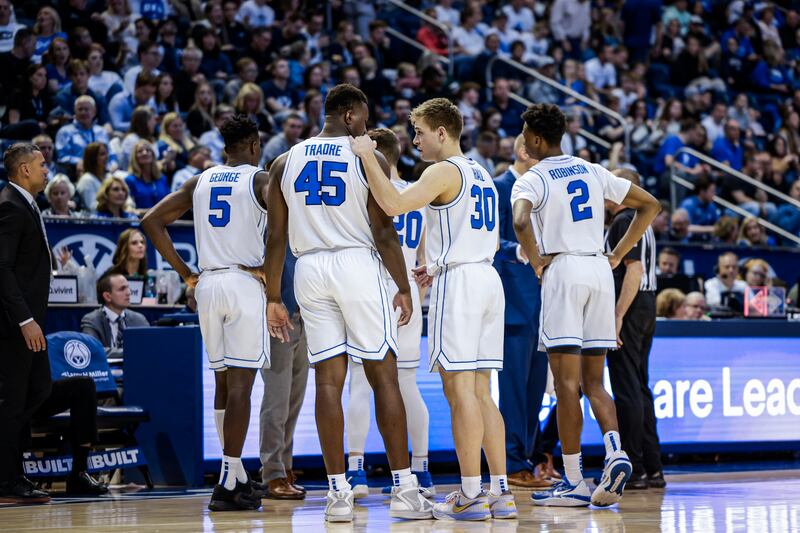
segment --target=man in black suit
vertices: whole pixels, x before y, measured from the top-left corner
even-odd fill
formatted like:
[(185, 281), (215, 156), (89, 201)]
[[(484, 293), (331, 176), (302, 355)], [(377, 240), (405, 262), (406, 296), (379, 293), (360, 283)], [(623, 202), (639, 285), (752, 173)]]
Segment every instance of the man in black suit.
[(0, 192), (0, 502), (46, 503), (50, 495), (35, 488), (22, 472), (22, 452), (30, 440), (29, 420), (33, 412), (51, 394), (51, 379), (46, 340), (41, 327), (46, 319), (51, 271), (51, 256), (40, 212), (34, 201), (35, 196), (43, 190), (47, 180), (48, 170), (44, 157), (35, 144), (19, 143), (6, 150), (4, 162), (11, 183)]

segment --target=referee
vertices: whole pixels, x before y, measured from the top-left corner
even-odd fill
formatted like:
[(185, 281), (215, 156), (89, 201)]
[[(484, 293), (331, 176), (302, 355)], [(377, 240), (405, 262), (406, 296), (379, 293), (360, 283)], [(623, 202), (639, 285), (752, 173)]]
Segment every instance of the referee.
[[(623, 449), (627, 452), (633, 465), (633, 474), (625, 488), (632, 489), (660, 488), (665, 487), (652, 393), (649, 387), (649, 355), (655, 328), (656, 254), (655, 238), (652, 228), (648, 228), (641, 240), (636, 244), (613, 272), (615, 284), (616, 302), (616, 329), (619, 349), (608, 352), (607, 361), (617, 412)], [(607, 232), (606, 242), (607, 250), (612, 250), (623, 237), (635, 216), (635, 210), (614, 204), (612, 210), (613, 218)], [(613, 173), (639, 186), (639, 175), (635, 172), (620, 168)]]

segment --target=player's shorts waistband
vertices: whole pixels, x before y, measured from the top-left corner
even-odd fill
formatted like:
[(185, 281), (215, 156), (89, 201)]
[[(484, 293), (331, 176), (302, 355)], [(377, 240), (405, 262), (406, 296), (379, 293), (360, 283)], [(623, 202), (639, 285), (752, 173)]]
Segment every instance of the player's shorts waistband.
[(602, 257), (606, 255), (602, 252), (599, 251), (595, 252), (562, 252), (550, 254), (546, 254), (554, 258), (560, 256), (566, 256), (589, 257)]
[(491, 261), (481, 261), (477, 262), (473, 262), (457, 263), (447, 264), (443, 266), (439, 267), (435, 267), (435, 270), (428, 269), (428, 274), (431, 276), (435, 276), (443, 273), (445, 270), (450, 271), (464, 267), (482, 267), (487, 266), (493, 269)]
[(236, 272), (244, 274), (251, 275), (250, 273), (246, 271), (244, 267), (237, 265), (230, 266), (204, 269), (200, 273), (200, 277), (204, 276), (218, 274), (233, 272)]

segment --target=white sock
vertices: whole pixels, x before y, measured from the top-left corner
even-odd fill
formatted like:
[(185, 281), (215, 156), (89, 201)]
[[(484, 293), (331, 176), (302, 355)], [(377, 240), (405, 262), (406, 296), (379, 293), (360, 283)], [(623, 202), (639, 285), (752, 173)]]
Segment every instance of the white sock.
[(412, 472), (428, 472), (428, 459), (427, 455), (425, 456), (412, 456), (411, 461), (411, 468)]
[(343, 472), (342, 474), (328, 475), (329, 490), (334, 491), (344, 491), (351, 490), (351, 486), (347, 480), (346, 476)]
[(474, 498), (478, 496), (482, 490), (481, 485), (481, 476), (467, 477), (461, 476), (461, 489), (463, 494), (468, 498)]
[(235, 489), (236, 482), (246, 483), (248, 479), (247, 474), (244, 468), (240, 457), (235, 457), (223, 456), (219, 484), (224, 486), (226, 489), (231, 490)]
[(214, 409), (214, 419), (216, 428), (221, 446), (224, 451), (224, 436), (223, 429), (225, 409)]
[(621, 441), (619, 433), (616, 431), (608, 431), (603, 435), (603, 439), (605, 448), (606, 458), (610, 457), (612, 454), (621, 450)]
[(398, 487), (406, 487), (413, 486), (413, 479), (410, 468), (406, 468), (399, 470), (392, 470), (391, 472), (392, 474), (393, 486)]
[(499, 496), (508, 489), (507, 479), (507, 475), (490, 475), (490, 493), (495, 496)]
[(581, 452), (574, 454), (563, 454), (562, 457), (564, 463), (566, 478), (569, 484), (576, 487), (583, 479), (581, 460)]
[(348, 454), (348, 470), (352, 471), (363, 470), (364, 464), (364, 455), (356, 455)]

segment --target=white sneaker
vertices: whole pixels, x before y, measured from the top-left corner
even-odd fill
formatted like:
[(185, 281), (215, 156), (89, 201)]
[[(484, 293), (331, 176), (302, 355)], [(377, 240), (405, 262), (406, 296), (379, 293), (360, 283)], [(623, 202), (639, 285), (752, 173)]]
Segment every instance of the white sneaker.
[(329, 522), (351, 522), (353, 518), (354, 495), (352, 490), (333, 491), (329, 490), (326, 497), (325, 520)]
[(511, 519), (517, 517), (517, 510), (514, 497), (511, 491), (507, 490), (496, 496), (489, 492), (488, 497), (491, 515), (495, 519)]
[(415, 476), (413, 486), (401, 487), (392, 487), (389, 513), (390, 517), (411, 520), (421, 520), (433, 518), (433, 503), (428, 499), (432, 497), (427, 490), (419, 487)]
[(599, 484), (596, 488), (591, 497), (591, 503), (596, 506), (605, 507), (618, 503), (622, 497), (625, 484), (632, 474), (632, 465), (626, 452), (620, 450), (616, 452), (607, 459), (603, 473)]
[(591, 498), (591, 492), (583, 480), (574, 486), (569, 484), (565, 478), (547, 490), (532, 493), (531, 497), (535, 505), (543, 506), (564, 507), (584, 507), (589, 506)]

